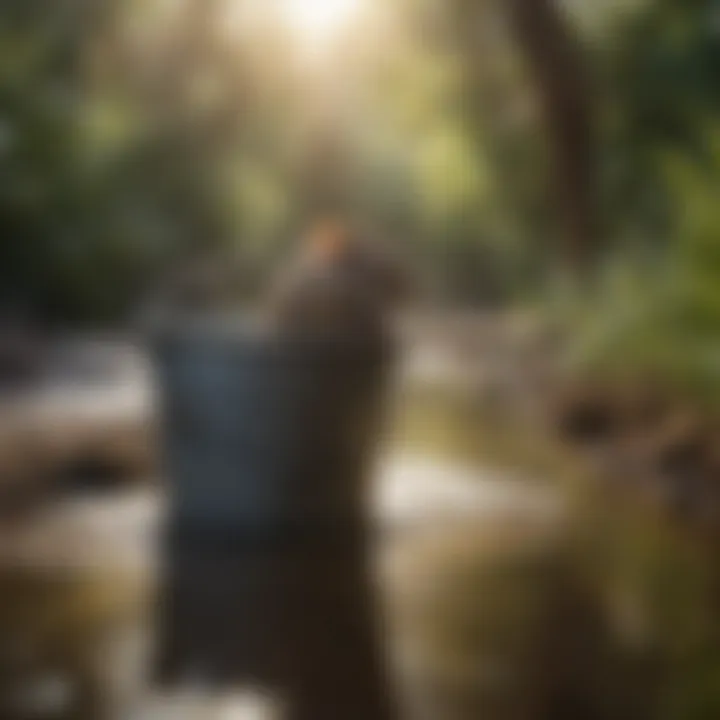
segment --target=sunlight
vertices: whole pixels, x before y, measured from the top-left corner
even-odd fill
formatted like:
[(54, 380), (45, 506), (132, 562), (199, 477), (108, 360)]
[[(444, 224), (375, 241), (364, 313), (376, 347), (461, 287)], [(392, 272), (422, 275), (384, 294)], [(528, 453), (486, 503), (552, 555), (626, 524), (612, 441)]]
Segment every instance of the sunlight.
[(348, 24), (354, 13), (358, 10), (359, 0), (280, 0), (281, 9), (291, 27), (307, 40), (318, 41), (327, 39), (341, 30)]

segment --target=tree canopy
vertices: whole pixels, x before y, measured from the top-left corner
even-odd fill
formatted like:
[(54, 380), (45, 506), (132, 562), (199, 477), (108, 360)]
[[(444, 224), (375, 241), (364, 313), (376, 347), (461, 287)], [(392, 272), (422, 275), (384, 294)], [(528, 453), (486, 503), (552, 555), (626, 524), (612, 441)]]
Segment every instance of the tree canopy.
[(6, 235), (0, 254), (2, 301), (70, 321), (120, 318), (171, 264), (198, 253), (234, 255), (250, 277), (261, 278), (309, 215), (335, 202), (365, 227), (389, 237), (412, 253), (440, 297), (460, 302), (499, 302), (540, 292), (560, 265), (604, 267), (618, 257), (650, 256), (658, 264), (682, 254), (706, 252), (689, 239), (686, 197), (716, 182), (719, 41), (716, 10), (709, 0), (643, 0), (600, 7), (590, 0), (528, 2), (409, 0), (359, 2), (344, 26), (309, 35), (311, 19), (292, 17), (284, 4), (242, 0), (6, 0), (0, 18), (0, 211)]

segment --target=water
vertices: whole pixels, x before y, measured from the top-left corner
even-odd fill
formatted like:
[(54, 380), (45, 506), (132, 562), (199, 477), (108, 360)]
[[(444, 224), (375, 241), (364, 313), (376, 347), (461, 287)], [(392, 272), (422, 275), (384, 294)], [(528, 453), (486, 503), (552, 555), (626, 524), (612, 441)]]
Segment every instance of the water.
[[(92, 717), (100, 706), (121, 710), (129, 718), (220, 717), (227, 712), (250, 718), (261, 711), (244, 696), (218, 705), (218, 698), (157, 698), (145, 685), (142, 669), (152, 631), (148, 615), (156, 566), (156, 533), (163, 516), (164, 498), (158, 483), (108, 494), (65, 497), (37, 513), (30, 521), (0, 528), (0, 624), (4, 650), (0, 662), (9, 679), (2, 691), (17, 717)], [(486, 547), (495, 543), (507, 557), (508, 549), (539, 548), (561, 524), (564, 509), (559, 496), (537, 481), (444, 455), (441, 459), (424, 448), (396, 448), (391, 445), (376, 472), (373, 507), (378, 529), (378, 565), (389, 618), (390, 647), (397, 660), (399, 686), (407, 690), (408, 704), (419, 717), (470, 718), (446, 700), (476, 691), (478, 667), (495, 679), (517, 674), (517, 670), (501, 670), (499, 661), (478, 662), (475, 648), (456, 650), (457, 629), (443, 624), (463, 613), (450, 601), (467, 596), (467, 588), (449, 591), (452, 583), (463, 583), (471, 565), (488, 563)], [(33, 411), (56, 419), (71, 416), (93, 426), (109, 418), (142, 418), (152, 411), (152, 392), (137, 365), (122, 364), (114, 382), (79, 389), (76, 381), (50, 384), (43, 395), (32, 397)], [(444, 361), (437, 357), (408, 364), (416, 384), (429, 372), (436, 384)], [(458, 566), (458, 577), (447, 571)], [(520, 580), (533, 580), (529, 571)]]

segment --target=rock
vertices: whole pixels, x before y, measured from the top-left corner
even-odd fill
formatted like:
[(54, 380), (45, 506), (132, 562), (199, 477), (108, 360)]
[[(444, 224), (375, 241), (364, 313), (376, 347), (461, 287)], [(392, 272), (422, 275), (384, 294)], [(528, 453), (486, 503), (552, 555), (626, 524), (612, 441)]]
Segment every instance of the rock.
[(608, 441), (618, 433), (619, 421), (616, 410), (608, 400), (595, 397), (586, 396), (572, 398), (564, 402), (558, 413), (557, 426), (564, 439), (584, 444)]
[[(126, 378), (104, 360), (90, 363), (70, 362), (61, 354), (57, 379), (49, 376), (0, 399), (0, 513), (13, 516), (61, 493), (127, 484), (157, 475), (157, 452), (155, 448), (153, 410), (148, 378), (134, 371)], [(88, 348), (88, 352), (76, 351), (84, 359), (97, 356), (96, 349)], [(99, 364), (102, 377), (96, 377), (93, 368)], [(72, 372), (65, 368), (66, 363), (74, 367)]]
[(556, 404), (556, 423), (563, 437), (571, 441), (585, 444), (591, 443), (616, 442), (631, 435), (642, 436), (664, 422), (669, 404), (660, 392), (651, 387), (594, 383), (588, 379), (585, 383), (564, 392)]

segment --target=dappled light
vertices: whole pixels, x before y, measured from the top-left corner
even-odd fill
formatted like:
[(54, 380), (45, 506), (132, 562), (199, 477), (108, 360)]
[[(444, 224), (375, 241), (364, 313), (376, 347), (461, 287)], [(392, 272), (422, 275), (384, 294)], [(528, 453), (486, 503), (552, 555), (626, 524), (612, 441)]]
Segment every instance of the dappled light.
[(720, 717), (720, 104), (720, 35), (716, 3), (705, 0), (4, 0), (0, 9), (0, 641), (1, 720), (478, 720), (710, 720)]

